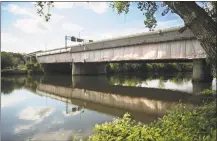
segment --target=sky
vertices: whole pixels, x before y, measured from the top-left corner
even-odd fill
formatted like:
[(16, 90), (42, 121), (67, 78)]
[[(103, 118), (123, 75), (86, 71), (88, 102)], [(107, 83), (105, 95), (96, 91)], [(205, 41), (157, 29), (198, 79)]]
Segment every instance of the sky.
[[(28, 53), (40, 50), (46, 50), (63, 47), (65, 46), (65, 35), (70, 36), (74, 36), (78, 37), (80, 32), (80, 38), (92, 40), (96, 41), (98, 40), (114, 38), (116, 37), (146, 32), (149, 32), (149, 29), (145, 27), (144, 22), (144, 16), (141, 11), (138, 10), (135, 4), (131, 5), (129, 13), (126, 15), (122, 14), (118, 15), (116, 11), (109, 7), (109, 2), (89, 2), (91, 3), (83, 2), (54, 2), (54, 8), (51, 9), (51, 18), (48, 23), (41, 17), (37, 14), (36, 9), (33, 2), (1, 2), (1, 51), (15, 52), (24, 53)], [(161, 16), (161, 9), (158, 10), (160, 11), (156, 13), (158, 24), (156, 29), (163, 29), (172, 27), (183, 26), (184, 22), (178, 15), (170, 13), (165, 16)], [(70, 41), (66, 41), (68, 45), (78, 44)]]

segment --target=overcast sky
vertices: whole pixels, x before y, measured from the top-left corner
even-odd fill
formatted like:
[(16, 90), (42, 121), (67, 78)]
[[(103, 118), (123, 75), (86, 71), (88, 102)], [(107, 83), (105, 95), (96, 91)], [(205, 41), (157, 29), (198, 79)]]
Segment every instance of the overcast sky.
[[(98, 40), (133, 34), (144, 32), (148, 32), (148, 30), (143, 23), (144, 21), (144, 17), (142, 13), (136, 8), (136, 5), (132, 5), (130, 8), (130, 12), (126, 15), (119, 15), (109, 7), (109, 2), (93, 2), (89, 3), (83, 2), (55, 2), (55, 7), (51, 10), (52, 14), (50, 22), (45, 22), (43, 18), (39, 17), (36, 12), (36, 9), (33, 2), (2, 2), (1, 9), (1, 50), (4, 51), (27, 53), (39, 50), (46, 50), (65, 46), (64, 35), (74, 36), (78, 36), (80, 31), (80, 37), (87, 39)], [(169, 14), (165, 16), (161, 16), (159, 11), (156, 16), (157, 16), (158, 24), (157, 29), (162, 29), (172, 27), (182, 26), (184, 24), (181, 18), (175, 14)], [(72, 45), (74, 43), (67, 43)]]

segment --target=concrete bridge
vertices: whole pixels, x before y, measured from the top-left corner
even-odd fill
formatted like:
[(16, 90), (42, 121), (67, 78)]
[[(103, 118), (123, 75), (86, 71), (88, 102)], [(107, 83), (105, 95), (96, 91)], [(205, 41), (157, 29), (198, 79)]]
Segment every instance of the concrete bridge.
[(193, 80), (198, 81), (211, 81), (212, 79), (210, 67), (205, 63), (206, 54), (199, 42), (195, 37), (192, 32), (188, 29), (181, 33), (179, 31), (180, 28), (172, 28), (170, 29), (162, 30), (129, 36), (89, 43), (72, 46), (65, 48), (61, 48), (45, 51), (40, 52), (36, 54), (37, 59), (42, 65), (47, 72), (52, 71), (70, 70), (73, 75), (106, 74), (106, 64), (112, 62), (184, 62), (189, 61), (194, 63), (193, 72)]

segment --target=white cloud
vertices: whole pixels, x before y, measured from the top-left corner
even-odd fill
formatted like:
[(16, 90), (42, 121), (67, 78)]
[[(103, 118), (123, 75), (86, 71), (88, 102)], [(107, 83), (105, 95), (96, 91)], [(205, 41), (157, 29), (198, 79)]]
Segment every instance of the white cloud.
[(30, 130), (34, 130), (35, 129), (34, 126), (38, 123), (32, 123), (34, 124), (22, 125), (17, 125), (14, 129), (14, 133), (17, 133), (15, 134), (20, 133), (24, 131), (27, 130), (29, 131)]
[(26, 9), (14, 4), (9, 4), (7, 8), (7, 10), (15, 15), (23, 15), (34, 16), (34, 14), (33, 14)]
[(54, 5), (55, 8), (60, 9), (65, 9), (68, 8), (66, 9), (71, 8), (74, 6), (75, 2), (55, 2)]
[(97, 13), (97, 14), (101, 14), (106, 12), (108, 8), (107, 3), (105, 2), (88, 2), (90, 3), (84, 2), (55, 2), (54, 4), (55, 8), (60, 9), (67, 9), (72, 8), (77, 6), (78, 7), (82, 7), (86, 9), (90, 9)]
[(106, 3), (104, 2), (91, 2), (90, 4), (90, 8), (95, 12), (99, 14), (105, 13), (107, 11), (108, 7)]
[(50, 115), (54, 112), (54, 109), (53, 108), (45, 107), (28, 107), (24, 109), (19, 115), (19, 119), (28, 120), (39, 120), (39, 121), (44, 119), (44, 118), (49, 116)]
[(63, 23), (62, 26), (63, 29), (67, 31), (73, 31), (77, 32), (82, 30), (84, 29), (80, 26), (76, 24), (68, 23)]
[(49, 30), (42, 24), (37, 20), (35, 19), (31, 19), (31, 18), (29, 19), (21, 19), (17, 20), (14, 24), (15, 27), (20, 29), (21, 30), (26, 33), (40, 33), (38, 34), (44, 33)]
[[(14, 25), (18, 28), (22, 30), (27, 33), (36, 33), (35, 31), (43, 32), (43, 31), (47, 30), (51, 30), (51, 28), (48, 23), (44, 22), (42, 18), (38, 16), (35, 9), (35, 11), (31, 9), (26, 7), (22, 7), (14, 4), (9, 4), (6, 9), (8, 10), (6, 11), (13, 13), (15, 15), (20, 15), (30, 17), (28, 18), (24, 18), (18, 19)], [(54, 18), (60, 18), (60, 16), (54, 14)], [(34, 29), (31, 29), (32, 28)]]
[(1, 42), (6, 43), (10, 43), (18, 41), (18, 39), (16, 37), (9, 33), (3, 33), (5, 32), (1, 33)]
[(171, 27), (175, 27), (184, 25), (184, 22), (181, 20), (170, 20), (168, 21), (161, 21), (157, 23), (157, 25), (156, 29), (163, 29)]
[[(129, 21), (125, 23), (119, 21), (119, 17), (111, 17), (112, 14), (103, 16), (91, 17), (92, 18), (87, 17), (87, 18), (79, 16), (79, 14), (71, 14), (74, 12), (82, 12), (86, 9), (90, 10), (96, 13), (101, 14), (107, 11), (108, 7), (108, 3), (104, 2), (75, 2), (75, 6), (72, 2), (55, 2), (55, 8), (52, 9), (52, 14), (51, 19), (47, 24), (43, 18), (37, 15), (36, 10), (32, 2), (27, 6), (17, 5), (14, 3), (8, 5), (4, 7), (3, 12), (6, 10), (14, 15), (11, 21), (6, 25), (4, 25), (2, 36), (2, 50), (6, 51), (10, 51), (23, 53), (27, 53), (39, 50), (45, 50), (57, 48), (65, 46), (64, 35), (78, 36), (80, 31), (80, 37), (86, 39), (91, 39), (95, 41), (105, 39), (111, 38), (115, 38), (121, 36), (130, 35), (145, 32), (149, 31), (148, 30), (143, 23), (143, 19), (136, 21)], [(161, 29), (178, 25), (180, 24), (180, 20), (171, 20), (173, 21), (159, 22), (157, 29)], [(79, 44), (68, 41), (67, 44), (72, 45)], [(74, 9), (72, 8), (77, 7)]]
[(27, 97), (19, 97), (15, 96), (5, 97), (2, 96), (1, 99), (1, 108), (8, 107), (12, 106), (18, 103), (27, 99)]

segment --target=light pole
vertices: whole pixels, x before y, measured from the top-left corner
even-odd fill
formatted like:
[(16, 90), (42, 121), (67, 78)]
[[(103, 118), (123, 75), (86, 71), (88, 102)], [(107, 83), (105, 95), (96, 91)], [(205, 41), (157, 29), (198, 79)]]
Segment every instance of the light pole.
[(78, 35), (79, 39), (82, 39), (80, 38), (80, 34), (83, 30), (82, 28), (79, 32), (79, 37)]
[(65, 35), (65, 48), (67, 48), (67, 40), (71, 40), (71, 36), (69, 36)]
[(79, 37), (80, 39), (80, 34), (83, 30), (83, 28), (80, 32), (79, 30)]

